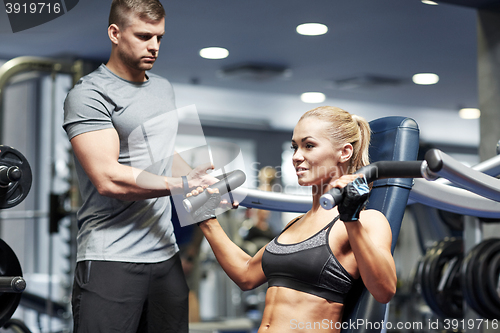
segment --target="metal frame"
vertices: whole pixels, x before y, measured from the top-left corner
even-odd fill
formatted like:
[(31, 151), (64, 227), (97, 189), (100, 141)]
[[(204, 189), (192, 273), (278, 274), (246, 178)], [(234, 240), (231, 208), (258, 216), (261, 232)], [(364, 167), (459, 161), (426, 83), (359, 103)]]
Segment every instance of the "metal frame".
[[(500, 218), (500, 180), (493, 177), (500, 174), (500, 156), (496, 156), (471, 168), (464, 165), (441, 151), (436, 151), (440, 158), (439, 168), (434, 166), (434, 172), (428, 167), (422, 169), (422, 178), (427, 174), (451, 178), (454, 184), (468, 188), (469, 190), (451, 185), (450, 181), (443, 179), (432, 181), (416, 178), (414, 180), (414, 185), (410, 193), (409, 204), (417, 202), (436, 208), (464, 215), (488, 218)], [(312, 207), (312, 197), (305, 195), (296, 195), (239, 188), (234, 191), (245, 198), (239, 204), (247, 207), (286, 212), (305, 212)], [(487, 198), (494, 198), (498, 201)]]
[(71, 62), (40, 57), (22, 56), (9, 60), (0, 67), (0, 140), (4, 139), (2, 131), (3, 125), (3, 96), (4, 88), (12, 77), (23, 72), (35, 71), (53, 73), (60, 73), (71, 74), (73, 78), (73, 84), (83, 75), (84, 67), (84, 61), (78, 60)]

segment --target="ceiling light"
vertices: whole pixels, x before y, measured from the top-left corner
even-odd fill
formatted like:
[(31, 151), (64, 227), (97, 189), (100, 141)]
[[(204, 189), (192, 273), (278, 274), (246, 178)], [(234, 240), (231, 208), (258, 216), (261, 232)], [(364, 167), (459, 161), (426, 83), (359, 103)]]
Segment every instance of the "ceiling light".
[(307, 103), (322, 103), (326, 98), (324, 94), (320, 92), (306, 92), (301, 95), (301, 98), (302, 102)]
[(429, 85), (436, 84), (439, 80), (439, 76), (433, 73), (418, 73), (420, 74), (415, 74), (412, 78), (412, 79), (415, 84), (424, 85)]
[(199, 55), (200, 53), (200, 56), (206, 59), (222, 59), (226, 58), (229, 54), (228, 50), (224, 48), (218, 47), (208, 47), (200, 50)]
[(438, 3), (434, 1), (428, 0), (421, 0), (422, 3), (430, 5), (438, 5)]
[(463, 108), (459, 110), (459, 114), (460, 118), (465, 119), (476, 119), (480, 118), (480, 110), (476, 108)]
[(314, 36), (321, 35), (325, 34), (328, 30), (328, 28), (326, 25), (318, 23), (306, 23), (304, 24), (298, 25), (296, 29), (297, 33), (302, 34), (300, 35)]

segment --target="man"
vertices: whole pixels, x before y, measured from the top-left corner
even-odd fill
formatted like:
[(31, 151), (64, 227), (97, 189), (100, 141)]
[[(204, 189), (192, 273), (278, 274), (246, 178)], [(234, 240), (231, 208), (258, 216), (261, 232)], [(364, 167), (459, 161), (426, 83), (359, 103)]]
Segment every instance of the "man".
[[(172, 88), (167, 80), (156, 75), (147, 73), (156, 61), (164, 30), (164, 8), (158, 0), (113, 0), (110, 13), (108, 32), (112, 48), (108, 62), (80, 80), (66, 97), (64, 127), (72, 144), (83, 203), (78, 213), (79, 232), (77, 238), (78, 250), (72, 301), (75, 333), (121, 332), (188, 332), (188, 290), (184, 277), (171, 221), (171, 206), (169, 196), (174, 192), (212, 184), (217, 180), (207, 174), (208, 165), (192, 169), (174, 152), (174, 144), (178, 125)], [(187, 175), (183, 182), (181, 175)]]

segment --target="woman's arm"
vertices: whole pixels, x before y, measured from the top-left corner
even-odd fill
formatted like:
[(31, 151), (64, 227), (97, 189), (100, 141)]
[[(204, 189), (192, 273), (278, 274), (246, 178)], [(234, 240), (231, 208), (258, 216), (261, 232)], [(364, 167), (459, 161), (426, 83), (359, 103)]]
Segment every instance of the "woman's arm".
[(391, 251), (392, 233), (388, 222), (383, 214), (375, 210), (361, 211), (359, 220), (351, 222), (344, 222), (347, 230), (350, 245), (354, 254), (362, 280), (368, 290), (378, 302), (387, 303), (391, 300), (396, 291), (397, 278), (394, 260)]
[(219, 263), (228, 276), (237, 284), (240, 289), (245, 290), (253, 289), (267, 281), (261, 266), (262, 256), (265, 248), (260, 249), (253, 258), (230, 240), (216, 219), (210, 219), (200, 223), (200, 228), (208, 241)]
[[(349, 243), (355, 257), (359, 272), (364, 283), (367, 288), (377, 301), (384, 303), (390, 302), (396, 291), (397, 278), (394, 260), (391, 253), (392, 233), (390, 226), (386, 218), (381, 212), (374, 210), (361, 210), (368, 197), (368, 186), (365, 179), (357, 178), (361, 175), (351, 174), (349, 175), (344, 175), (331, 183), (330, 186), (334, 187), (345, 188), (344, 200), (339, 206), (340, 219), (343, 220), (347, 231)], [(345, 187), (353, 184), (356, 179), (357, 186)]]

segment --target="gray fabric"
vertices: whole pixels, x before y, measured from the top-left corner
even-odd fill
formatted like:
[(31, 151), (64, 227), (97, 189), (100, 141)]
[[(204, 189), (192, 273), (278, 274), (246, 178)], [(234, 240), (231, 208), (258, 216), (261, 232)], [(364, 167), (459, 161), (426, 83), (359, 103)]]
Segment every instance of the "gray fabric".
[[(86, 132), (115, 128), (119, 135), (120, 143), (119, 163), (160, 175), (170, 176), (178, 121), (174, 98), (173, 89), (167, 80), (153, 74), (148, 74), (148, 80), (142, 84), (124, 80), (102, 65), (97, 70), (82, 78), (69, 93), (64, 104), (64, 127), (69, 139)], [(100, 195), (75, 157), (76, 167), (83, 204), (78, 212), (78, 220), (79, 230), (77, 238), (78, 248), (77, 261), (90, 260), (99, 260), (148, 263), (166, 260), (173, 256), (178, 250), (171, 221), (171, 206), (169, 197), (164, 197), (138, 201), (124, 201)]]

